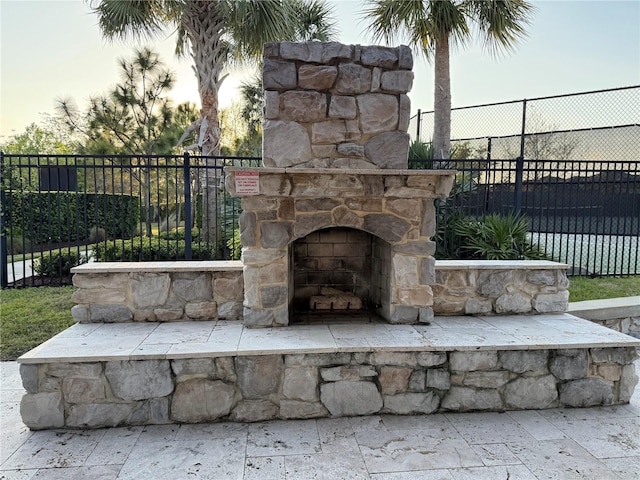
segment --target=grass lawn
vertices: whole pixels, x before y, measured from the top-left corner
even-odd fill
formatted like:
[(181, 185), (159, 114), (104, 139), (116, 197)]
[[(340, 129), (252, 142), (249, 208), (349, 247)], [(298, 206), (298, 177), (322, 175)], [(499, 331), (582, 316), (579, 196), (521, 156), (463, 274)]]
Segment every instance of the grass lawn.
[[(0, 290), (0, 360), (4, 361), (13, 360), (73, 324), (70, 310), (73, 305), (70, 298), (74, 287), (40, 287), (32, 288)], [(572, 277), (570, 288), (570, 301), (577, 301), (640, 295), (640, 276), (623, 278), (607, 277), (600, 278)]]
[(73, 287), (46, 287), (0, 290), (0, 361), (13, 360), (75, 323), (70, 314), (70, 310), (73, 305), (71, 298)]
[(599, 278), (577, 277), (570, 277), (570, 302), (575, 302), (589, 300), (612, 298), (634, 296), (640, 296), (640, 275), (633, 277), (603, 277)]

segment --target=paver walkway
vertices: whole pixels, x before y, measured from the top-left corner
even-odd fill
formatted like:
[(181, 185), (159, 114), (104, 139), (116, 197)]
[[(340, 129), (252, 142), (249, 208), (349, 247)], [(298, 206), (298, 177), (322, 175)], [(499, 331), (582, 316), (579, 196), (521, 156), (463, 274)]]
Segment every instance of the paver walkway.
[[(79, 430), (29, 431), (20, 421), (19, 402), (23, 392), (16, 362), (1, 363), (0, 479), (92, 479), (249, 479), (272, 480), (286, 479), (465, 480), (593, 479), (640, 480), (640, 388), (636, 390), (629, 406), (497, 413), (443, 414), (419, 416), (377, 416), (297, 421), (275, 421), (251, 424), (216, 424), (176, 425)], [(636, 370), (640, 372), (640, 361), (636, 361)]]

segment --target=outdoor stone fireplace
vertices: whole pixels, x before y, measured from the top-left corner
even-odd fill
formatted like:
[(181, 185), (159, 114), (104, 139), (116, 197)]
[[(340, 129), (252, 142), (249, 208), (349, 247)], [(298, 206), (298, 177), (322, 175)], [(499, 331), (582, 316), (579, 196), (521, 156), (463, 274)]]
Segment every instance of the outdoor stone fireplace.
[(265, 121), (263, 139), (263, 169), (226, 168), (226, 189), (233, 195), (243, 197), (240, 224), (245, 283), (244, 320), (246, 326), (288, 325), (292, 320), (309, 319), (310, 314), (375, 314), (392, 323), (429, 322), (433, 315), (434, 251), (435, 216), (434, 199), (447, 197), (453, 181), (454, 171), (415, 171), (407, 169), (410, 104), (407, 94), (413, 81), (411, 50), (405, 46), (394, 48), (313, 42), (300, 44), (284, 42), (266, 44), (264, 54)]

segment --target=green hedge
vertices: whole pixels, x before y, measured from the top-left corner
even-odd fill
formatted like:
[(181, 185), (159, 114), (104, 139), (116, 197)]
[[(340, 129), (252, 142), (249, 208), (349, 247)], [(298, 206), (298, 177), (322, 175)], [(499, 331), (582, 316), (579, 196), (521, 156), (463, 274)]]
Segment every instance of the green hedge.
[(128, 238), (133, 235), (140, 219), (140, 200), (136, 197), (120, 194), (78, 194), (74, 192), (27, 192), (7, 191), (5, 195), (6, 203), (11, 207), (6, 209), (6, 226), (8, 231), (21, 233), (36, 243), (76, 241), (86, 239), (91, 228), (97, 226), (104, 229), (109, 238)]
[[(181, 260), (185, 258), (185, 243), (183, 240), (173, 241), (169, 241), (159, 238), (135, 237), (131, 239), (125, 240), (108, 241), (96, 245), (94, 251), (95, 259), (100, 262), (119, 261), (127, 261), (131, 262), (142, 261), (152, 261)], [(213, 252), (206, 245), (198, 244), (192, 244), (192, 260), (204, 260), (214, 258)]]

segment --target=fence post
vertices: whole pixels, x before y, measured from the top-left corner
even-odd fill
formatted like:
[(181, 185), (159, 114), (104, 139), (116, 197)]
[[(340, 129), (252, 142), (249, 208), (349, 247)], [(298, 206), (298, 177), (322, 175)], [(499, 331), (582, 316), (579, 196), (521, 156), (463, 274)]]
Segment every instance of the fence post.
[(418, 109), (417, 114), (417, 118), (416, 125), (417, 123), (416, 132), (416, 141), (420, 142), (421, 140), (421, 109)]
[(526, 124), (526, 116), (527, 100), (523, 99), (522, 118), (521, 140), (520, 149), (520, 155), (516, 160), (516, 175), (515, 180), (514, 205), (515, 213), (521, 213), (523, 173), (525, 150)]
[(190, 156), (188, 152), (184, 152), (183, 157), (184, 188), (185, 206), (185, 260), (192, 260), (192, 229), (191, 224), (192, 208), (191, 199), (190, 176)]
[(6, 288), (8, 285), (8, 262), (7, 247), (5, 227), (5, 209), (6, 205), (5, 198), (5, 194), (3, 184), (2, 186), (5, 172), (5, 167), (4, 152), (0, 151), (0, 288)]

